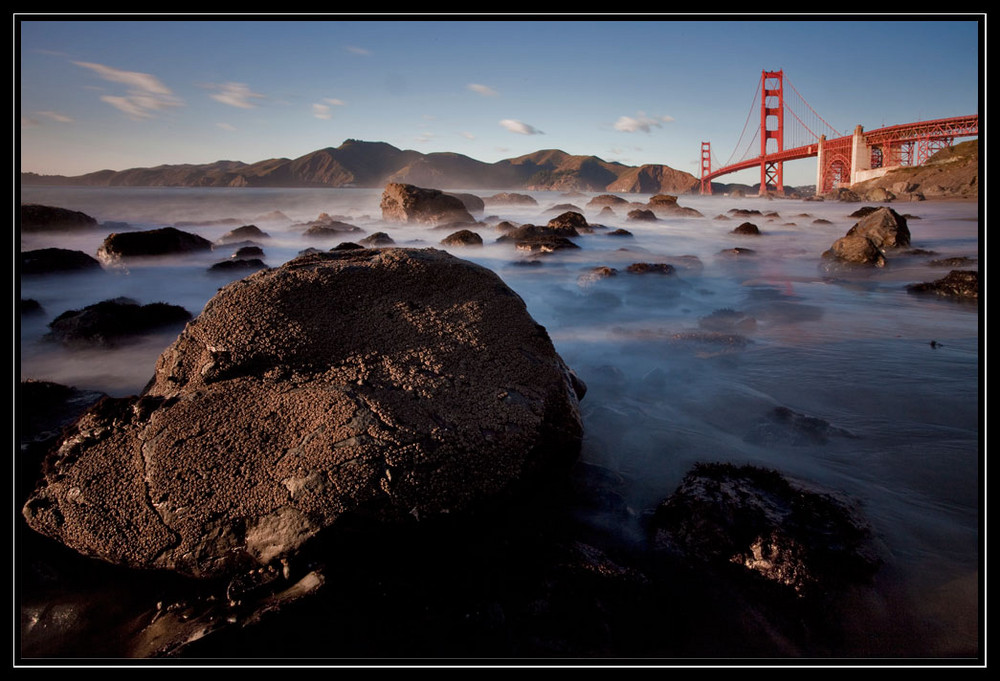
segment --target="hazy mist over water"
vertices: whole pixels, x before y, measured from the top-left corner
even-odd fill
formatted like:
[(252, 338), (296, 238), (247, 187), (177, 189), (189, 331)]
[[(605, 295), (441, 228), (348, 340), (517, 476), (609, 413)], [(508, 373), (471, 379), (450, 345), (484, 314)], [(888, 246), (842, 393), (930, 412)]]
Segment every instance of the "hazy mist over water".
[[(486, 244), (482, 247), (444, 247), (439, 242), (450, 232), (381, 222), (380, 190), (21, 187), (21, 201), (81, 210), (102, 222), (128, 222), (82, 235), (21, 234), (21, 251), (53, 246), (95, 254), (107, 233), (173, 225), (215, 241), (239, 224), (256, 224), (272, 237), (261, 242), (267, 266), (276, 267), (308, 247), (325, 249), (384, 230), (401, 246), (440, 248), (494, 270), (524, 299), (532, 316), (547, 329), (559, 353), (590, 389), (581, 404), (586, 432), (582, 458), (623, 476), (629, 502), (639, 515), (670, 494), (693, 463), (703, 461), (753, 462), (845, 493), (857, 500), (898, 563), (900, 589), (926, 610), (927, 624), (943, 639), (975, 637), (979, 553), (980, 395), (979, 314), (975, 305), (907, 293), (906, 284), (938, 280), (952, 268), (929, 265), (929, 260), (954, 256), (979, 257), (978, 204), (961, 202), (892, 203), (891, 208), (908, 215), (913, 248), (935, 252), (931, 255), (890, 256), (887, 268), (828, 274), (821, 270), (821, 254), (858, 220), (848, 215), (864, 204), (685, 196), (678, 203), (699, 210), (704, 217), (661, 218), (655, 222), (626, 221), (627, 208), (614, 206), (615, 218), (600, 217), (586, 205), (592, 196), (568, 197), (556, 192), (531, 192), (539, 206), (489, 206), (484, 216), (542, 225), (560, 212), (546, 212), (554, 204), (574, 203), (592, 223), (630, 230), (632, 237), (613, 237), (601, 230), (574, 239), (582, 248), (535, 257), (494, 241), (501, 233), (490, 224), (476, 229)], [(22, 277), (20, 296), (37, 300), (45, 313), (20, 319), (20, 378), (49, 380), (116, 395), (136, 394), (152, 376), (156, 358), (177, 336), (177, 328), (114, 350), (69, 350), (43, 340), (48, 324), (57, 314), (119, 296), (182, 305), (195, 316), (220, 287), (241, 276), (208, 273), (209, 265), (229, 257), (235, 247), (221, 245), (214, 252), (105, 265), (105, 272)], [(850, 434), (819, 444), (761, 441), (752, 436), (776, 406), (824, 420)], [(322, 212), (364, 229), (333, 240), (308, 240), (294, 224), (312, 221)], [(719, 310), (737, 311), (742, 319), (724, 342), (706, 335)], [(628, 274), (625, 268), (638, 261), (675, 263), (677, 276)], [(776, 211), (777, 217), (714, 219), (734, 208)], [(737, 236), (729, 232), (745, 220), (755, 223), (763, 233), (760, 237)], [(598, 265), (617, 268), (617, 276), (596, 279), (588, 275)], [(736, 247), (753, 249), (757, 254), (734, 256), (722, 251)], [(643, 203), (649, 195), (619, 195)], [(278, 210), (288, 219), (262, 218)], [(211, 224), (232, 217), (238, 224)]]

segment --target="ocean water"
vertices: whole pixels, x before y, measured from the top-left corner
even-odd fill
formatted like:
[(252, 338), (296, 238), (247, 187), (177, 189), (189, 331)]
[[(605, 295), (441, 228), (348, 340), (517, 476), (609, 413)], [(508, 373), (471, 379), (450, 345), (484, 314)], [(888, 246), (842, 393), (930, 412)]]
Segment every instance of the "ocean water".
[[(270, 235), (262, 244), (267, 266), (278, 266), (309, 246), (324, 249), (382, 230), (401, 246), (440, 248), (494, 270), (524, 299), (532, 316), (547, 329), (561, 355), (590, 388), (581, 405), (586, 430), (582, 459), (618, 473), (624, 481), (623, 493), (637, 518), (671, 493), (695, 461), (727, 461), (768, 466), (856, 499), (892, 558), (889, 602), (926, 643), (927, 656), (975, 651), (979, 632), (982, 485), (980, 315), (977, 305), (907, 292), (907, 284), (941, 279), (951, 268), (932, 265), (932, 259), (958, 256), (980, 258), (979, 206), (968, 202), (917, 202), (891, 205), (908, 217), (913, 247), (934, 253), (892, 257), (887, 268), (825, 272), (820, 255), (858, 220), (849, 215), (863, 204), (758, 198), (682, 196), (678, 203), (702, 212), (703, 217), (662, 218), (654, 222), (629, 222), (625, 208), (613, 206), (614, 216), (600, 216), (586, 204), (593, 197), (530, 191), (538, 206), (487, 206), (485, 217), (542, 225), (557, 213), (546, 209), (567, 202), (579, 207), (591, 223), (630, 230), (632, 236), (614, 237), (601, 230), (575, 239), (580, 248), (537, 257), (494, 242), (500, 233), (490, 226), (479, 229), (484, 247), (445, 247), (439, 243), (449, 232), (382, 222), (377, 189), (21, 188), (21, 201), (81, 210), (102, 222), (129, 223), (80, 235), (19, 234), (21, 251), (53, 246), (95, 253), (108, 232), (176, 225), (214, 241), (239, 224), (255, 224)], [(20, 278), (20, 297), (38, 300), (44, 313), (19, 319), (19, 378), (44, 379), (119, 396), (138, 393), (152, 375), (156, 359), (178, 331), (152, 335), (114, 350), (70, 350), (46, 341), (47, 324), (60, 313), (118, 296), (181, 305), (196, 315), (220, 287), (239, 276), (210, 274), (207, 267), (231, 255), (233, 247), (220, 247), (212, 253), (128, 261), (94, 273)], [(762, 423), (778, 407), (828, 422), (836, 431), (824, 442), (760, 437)], [(356, 225), (366, 232), (328, 241), (308, 241), (301, 226), (322, 212)], [(639, 262), (676, 264), (675, 276), (628, 274), (626, 267)], [(757, 224), (762, 236), (734, 236), (730, 230), (745, 220)], [(752, 209), (776, 215), (718, 219), (732, 209)], [(615, 277), (590, 276), (600, 265), (617, 269)], [(754, 254), (731, 255), (734, 247), (753, 249)], [(649, 195), (621, 195), (643, 203)], [(636, 527), (611, 528), (627, 536)]]

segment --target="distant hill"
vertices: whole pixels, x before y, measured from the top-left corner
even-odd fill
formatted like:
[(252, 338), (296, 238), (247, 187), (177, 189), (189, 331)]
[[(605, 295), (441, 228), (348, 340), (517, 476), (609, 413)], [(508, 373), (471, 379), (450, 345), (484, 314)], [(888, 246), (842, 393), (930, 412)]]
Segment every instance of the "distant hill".
[(485, 163), (457, 153), (424, 153), (399, 149), (386, 143), (348, 139), (337, 148), (327, 147), (294, 159), (276, 158), (249, 164), (236, 161), (221, 161), (200, 165), (166, 165), (117, 171), (105, 170), (73, 177), (21, 173), (21, 183), (27, 185), (235, 187), (381, 187), (391, 181), (445, 189), (600, 191), (684, 194), (699, 183), (693, 175), (662, 165), (645, 165), (638, 168), (604, 160), (594, 156), (574, 156), (559, 150), (544, 150), (494, 163)]

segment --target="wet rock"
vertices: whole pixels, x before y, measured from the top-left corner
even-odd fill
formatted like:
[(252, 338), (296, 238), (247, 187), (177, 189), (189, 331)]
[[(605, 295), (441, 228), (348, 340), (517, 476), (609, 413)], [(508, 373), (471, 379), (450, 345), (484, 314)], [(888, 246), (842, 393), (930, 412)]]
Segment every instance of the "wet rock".
[(907, 290), (912, 293), (919, 294), (932, 294), (941, 296), (967, 300), (978, 300), (979, 287), (978, 280), (978, 271), (970, 270), (952, 270), (949, 274), (942, 278), (932, 282), (927, 282), (908, 285)]
[(676, 492), (658, 507), (650, 523), (651, 540), (656, 551), (695, 561), (735, 579), (758, 580), (803, 598), (818, 598), (856, 584), (868, 583), (881, 563), (880, 551), (867, 524), (853, 504), (837, 495), (788, 478), (773, 470), (722, 463), (698, 463), (685, 477)]
[(750, 235), (754, 236), (762, 234), (761, 233), (758, 226), (750, 222), (744, 222), (732, 230), (732, 234), (745, 235)]
[(858, 265), (869, 265), (877, 267), (884, 267), (887, 262), (882, 250), (869, 238), (860, 234), (850, 234), (835, 241), (829, 250), (825, 251), (822, 256), (829, 264), (842, 263)]
[(755, 318), (744, 313), (728, 308), (715, 310), (708, 315), (699, 318), (698, 323), (699, 327), (711, 331), (747, 333), (756, 329), (757, 323)]
[(478, 234), (469, 230), (461, 230), (451, 234), (443, 239), (441, 242), (442, 245), (451, 246), (483, 246), (483, 238)]
[(733, 257), (753, 256), (757, 253), (752, 249), (737, 247), (726, 249), (719, 252), (719, 255)]
[(658, 194), (651, 197), (647, 204), (648, 209), (652, 211), (657, 215), (663, 215), (685, 217), (704, 217), (701, 213), (695, 209), (678, 205), (678, 196), (663, 194)]
[(624, 237), (631, 237), (633, 236), (632, 232), (622, 228), (618, 228), (607, 233), (607, 236)]
[(107, 399), (82, 416), (47, 463), (46, 480), (23, 508), (30, 527), (84, 554), (135, 568), (160, 568), (200, 577), (236, 575), (290, 558), (325, 530), (352, 519), (397, 527), (454, 517), (477, 507), (503, 506), (524, 490), (565, 472), (578, 455), (582, 437), (577, 385), (546, 333), (529, 315), (523, 301), (489, 270), (433, 249), (371, 249), (304, 256), (225, 286), (159, 358), (153, 379), (140, 397)]
[(567, 211), (548, 221), (546, 226), (554, 234), (558, 236), (574, 237), (593, 230), (582, 213), (571, 211)]
[(887, 249), (905, 247), (910, 245), (910, 234), (905, 218), (890, 208), (881, 207), (865, 216), (848, 231), (847, 236), (860, 235), (869, 238), (879, 249)]
[(844, 429), (832, 426), (829, 422), (819, 418), (797, 413), (785, 407), (777, 407), (755, 424), (744, 440), (754, 444), (765, 445), (786, 444), (796, 446), (823, 445), (833, 437), (856, 438), (854, 434)]
[(26, 299), (22, 298), (20, 301), (20, 315), (35, 315), (42, 314), (44, 311), (40, 303), (34, 299)]
[(586, 205), (586, 208), (595, 209), (599, 207), (608, 207), (617, 205), (628, 204), (628, 200), (612, 194), (604, 194), (593, 197)]
[(762, 211), (755, 209), (734, 209), (729, 210), (727, 214), (738, 217), (745, 217), (762, 216)]
[(501, 192), (485, 198), (484, 201), (486, 205), (519, 205), (534, 206), (538, 205), (536, 199), (530, 195), (507, 192)]
[(578, 277), (578, 284), (582, 286), (587, 286), (606, 278), (617, 276), (618, 270), (608, 266), (599, 266), (587, 271)]
[[(366, 248), (359, 244), (352, 242), (343, 242), (329, 250), (334, 251), (360, 250)], [(322, 252), (317, 249), (308, 249), (298, 254), (300, 255)]]
[(933, 267), (938, 267), (961, 268), (970, 266), (977, 261), (976, 259), (965, 256), (958, 256), (956, 257), (944, 258), (928, 261), (927, 264)]
[(581, 247), (568, 238), (559, 236), (550, 235), (548, 236), (540, 236), (529, 239), (516, 241), (515, 248), (520, 251), (538, 254), (549, 254), (557, 251), (578, 249)]
[(102, 267), (98, 260), (81, 251), (58, 248), (46, 248), (27, 251), (22, 251), (20, 255), (20, 274), (25, 275), (35, 275), (61, 272), (101, 271)]
[(449, 195), (459, 199), (470, 214), (482, 214), (485, 209), (485, 203), (483, 199), (477, 195), (466, 193), (462, 193), (448, 192)]
[(97, 229), (100, 225), (96, 219), (84, 213), (63, 208), (36, 204), (21, 204), (19, 229), (26, 232), (51, 231), (73, 231)]
[(191, 319), (191, 314), (182, 307), (161, 302), (142, 305), (128, 298), (119, 298), (100, 302), (86, 307), (81, 310), (69, 310), (56, 317), (49, 325), (50, 331), (46, 338), (71, 346), (93, 346), (114, 347), (136, 336), (166, 327), (182, 324)]
[(303, 233), (306, 238), (327, 239), (343, 238), (346, 233), (359, 233), (363, 231), (358, 227), (349, 223), (333, 220), (325, 222), (317, 222), (310, 225)]
[(360, 245), (369, 247), (388, 246), (394, 245), (395, 242), (390, 235), (385, 232), (376, 232), (358, 241)]
[(573, 212), (582, 214), (584, 212), (581, 208), (574, 204), (568, 203), (563, 203), (561, 204), (556, 204), (548, 208), (545, 212), (550, 213), (556, 212), (557, 213)]
[(244, 225), (228, 232), (219, 239), (219, 243), (226, 244), (247, 240), (267, 239), (271, 237), (255, 225)]
[(457, 222), (474, 223), (473, 217), (460, 199), (436, 189), (422, 188), (407, 184), (390, 183), (384, 189), (380, 204), (383, 220), (397, 222), (437, 225), (447, 222)]
[(215, 263), (209, 267), (209, 271), (217, 273), (222, 272), (251, 272), (267, 268), (266, 263), (259, 258), (233, 258), (231, 259), (222, 261)]
[(231, 257), (235, 259), (246, 259), (261, 258), (265, 255), (263, 249), (258, 246), (242, 246), (235, 251)]
[(658, 219), (653, 211), (644, 209), (632, 209), (627, 214), (627, 220), (641, 222), (654, 222)]
[(673, 265), (666, 263), (651, 263), (642, 262), (629, 265), (625, 270), (632, 274), (650, 274), (673, 275), (677, 272)]
[(113, 233), (106, 238), (98, 250), (98, 258), (105, 261), (113, 262), (122, 258), (169, 255), (212, 250), (212, 243), (203, 237), (171, 227), (165, 227), (153, 230)]

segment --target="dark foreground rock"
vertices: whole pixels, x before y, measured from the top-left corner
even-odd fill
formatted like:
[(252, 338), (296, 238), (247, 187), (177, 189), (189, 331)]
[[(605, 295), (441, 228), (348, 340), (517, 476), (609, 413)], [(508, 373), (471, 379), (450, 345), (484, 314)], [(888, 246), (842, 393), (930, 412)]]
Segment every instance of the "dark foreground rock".
[(20, 274), (25, 275), (35, 275), (62, 272), (101, 271), (100, 261), (81, 251), (58, 248), (45, 248), (20, 252)]
[(21, 204), (20, 209), (20, 229), (27, 232), (50, 231), (66, 231), (89, 230), (100, 227), (98, 221), (94, 218), (84, 213), (63, 208), (36, 204)]
[(802, 597), (819, 598), (854, 585), (869, 582), (881, 563), (880, 551), (867, 524), (851, 504), (835, 495), (791, 480), (772, 470), (728, 464), (698, 464), (685, 478), (676, 492), (659, 506), (649, 526), (655, 550), (698, 562), (739, 579), (759, 580)]
[(103, 347), (115, 347), (137, 336), (167, 327), (183, 324), (191, 319), (191, 314), (182, 307), (161, 302), (142, 305), (131, 299), (119, 298), (96, 303), (79, 310), (69, 310), (56, 317), (49, 325), (50, 331), (47, 338), (67, 346), (82, 347), (92, 346)]
[(494, 504), (569, 467), (578, 454), (583, 432), (577, 403), (581, 388), (555, 350), (546, 332), (527, 313), (524, 302), (491, 271), (436, 250), (386, 249), (309, 254), (224, 287), (158, 360), (153, 378), (141, 397), (104, 400), (80, 419), (48, 463), (46, 480), (23, 508), (29, 526), (86, 555), (134, 568), (161, 568), (200, 578), (260, 571), (272, 574), (329, 527), (354, 521), (407, 525)]
[(97, 254), (100, 259), (106, 261), (115, 261), (122, 258), (179, 254), (212, 250), (212, 242), (200, 236), (171, 227), (166, 227), (152, 230), (113, 233), (106, 237)]
[(928, 294), (973, 301), (978, 300), (979, 286), (978, 270), (953, 270), (943, 278), (934, 281), (914, 284), (907, 286), (908, 291), (915, 294)]

